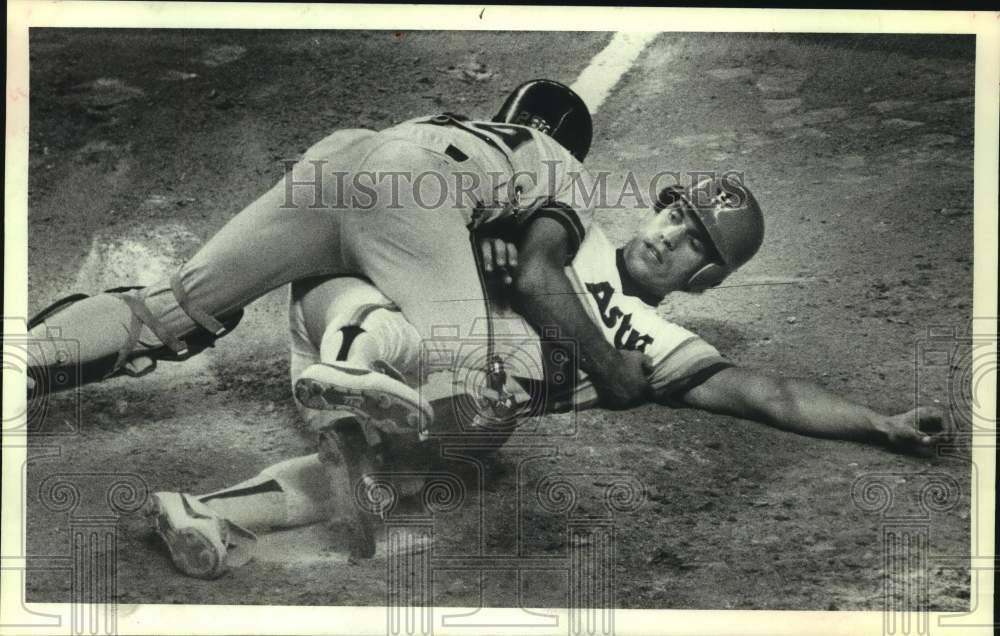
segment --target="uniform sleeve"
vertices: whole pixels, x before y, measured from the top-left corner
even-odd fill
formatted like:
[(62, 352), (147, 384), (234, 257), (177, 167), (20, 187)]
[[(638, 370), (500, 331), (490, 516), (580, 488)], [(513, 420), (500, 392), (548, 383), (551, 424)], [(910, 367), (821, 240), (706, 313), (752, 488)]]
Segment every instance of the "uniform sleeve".
[[(722, 369), (735, 366), (723, 358), (715, 348), (694, 335), (692, 340), (686, 342), (678, 348), (666, 359), (656, 366), (650, 381), (654, 389), (654, 400), (658, 403), (675, 408), (684, 406), (680, 399), (687, 391), (703, 382)], [(575, 408), (583, 410), (600, 406), (599, 396), (590, 378), (584, 378), (577, 384), (569, 402), (563, 406), (561, 411), (558, 405), (553, 412), (563, 412), (571, 403)]]
[(734, 365), (723, 357), (717, 349), (699, 337), (692, 336), (657, 364), (650, 379), (655, 392), (657, 401), (672, 406), (680, 406), (680, 396), (692, 388), (700, 384), (720, 370)]
[(585, 236), (585, 229), (576, 210), (560, 201), (553, 201), (538, 208), (531, 216), (532, 221), (541, 218), (549, 218), (560, 223), (566, 232), (569, 242), (569, 258), (575, 256)]
[(522, 222), (544, 217), (553, 219), (561, 224), (565, 230), (569, 239), (571, 256), (576, 254), (585, 237), (594, 217), (593, 201), (597, 198), (593, 179), (587, 170), (577, 161), (566, 155), (564, 157), (554, 158), (543, 164), (545, 174), (540, 176), (538, 185), (530, 191), (524, 191), (521, 198), (522, 214)]

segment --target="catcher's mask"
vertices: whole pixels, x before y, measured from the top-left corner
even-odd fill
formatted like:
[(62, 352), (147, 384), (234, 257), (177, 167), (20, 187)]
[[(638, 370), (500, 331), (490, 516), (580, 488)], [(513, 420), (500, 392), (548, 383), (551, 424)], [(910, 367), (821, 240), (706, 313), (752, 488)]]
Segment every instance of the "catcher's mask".
[(541, 79), (535, 79), (520, 85), (510, 94), (497, 114), (493, 118), (493, 122), (515, 124), (535, 128), (551, 136), (565, 148), (578, 160), (582, 162), (588, 153), (592, 140), (593, 131), (591, 115), (584, 101), (570, 88), (556, 81)]
[(661, 190), (654, 205), (654, 211), (658, 213), (670, 205), (679, 204), (699, 224), (715, 251), (716, 257), (693, 275), (688, 281), (686, 287), (688, 291), (702, 291), (719, 284), (729, 275), (752, 258), (762, 244), (764, 233), (764, 222), (762, 212), (754, 196), (734, 175), (728, 178), (715, 177), (703, 180), (691, 187), (669, 186)]

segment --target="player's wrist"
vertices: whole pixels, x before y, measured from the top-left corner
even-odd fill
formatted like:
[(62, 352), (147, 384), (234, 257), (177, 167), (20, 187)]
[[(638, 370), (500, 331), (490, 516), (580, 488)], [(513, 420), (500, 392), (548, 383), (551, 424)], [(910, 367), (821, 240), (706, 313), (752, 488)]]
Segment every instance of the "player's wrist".
[(897, 424), (892, 417), (876, 414), (869, 418), (869, 423), (867, 431), (867, 437), (872, 441), (881, 444), (891, 446), (895, 444), (897, 440)]
[(621, 361), (619, 352), (602, 340), (596, 344), (588, 351), (582, 351), (580, 358), (581, 367), (596, 385), (603, 386), (612, 385), (617, 377), (615, 371)]

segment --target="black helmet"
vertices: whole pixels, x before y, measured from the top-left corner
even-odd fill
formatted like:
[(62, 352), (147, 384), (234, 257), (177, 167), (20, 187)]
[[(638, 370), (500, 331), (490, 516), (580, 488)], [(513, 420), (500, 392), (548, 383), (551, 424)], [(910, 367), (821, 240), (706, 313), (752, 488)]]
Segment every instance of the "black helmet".
[(552, 80), (536, 79), (521, 84), (510, 94), (493, 120), (494, 122), (515, 124), (535, 128), (551, 136), (564, 147), (578, 160), (582, 162), (589, 151), (593, 134), (591, 117), (588, 108), (579, 95), (565, 85)]

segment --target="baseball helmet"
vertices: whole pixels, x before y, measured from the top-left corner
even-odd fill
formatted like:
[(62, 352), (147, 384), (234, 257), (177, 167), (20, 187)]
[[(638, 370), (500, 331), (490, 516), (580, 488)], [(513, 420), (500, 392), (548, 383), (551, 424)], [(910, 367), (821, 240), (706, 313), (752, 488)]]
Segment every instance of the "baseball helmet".
[(718, 285), (730, 274), (750, 260), (755, 255), (762, 243), (764, 234), (764, 220), (760, 206), (748, 188), (734, 176), (704, 179), (690, 188), (669, 186), (661, 191), (653, 208), (658, 212), (679, 200), (695, 220), (700, 224), (716, 253), (716, 257), (692, 276), (687, 283), (687, 288), (692, 291), (703, 290)]
[(593, 134), (592, 119), (586, 104), (572, 89), (556, 81), (541, 79), (536, 79), (521, 84), (508, 97), (492, 121), (526, 126), (537, 129), (551, 136), (565, 148), (578, 160), (582, 162), (589, 151)]

